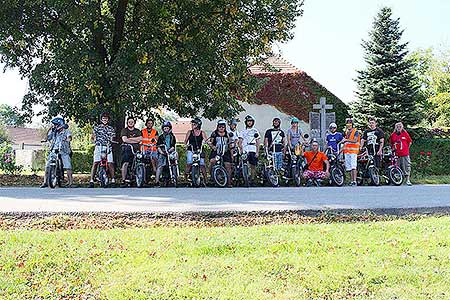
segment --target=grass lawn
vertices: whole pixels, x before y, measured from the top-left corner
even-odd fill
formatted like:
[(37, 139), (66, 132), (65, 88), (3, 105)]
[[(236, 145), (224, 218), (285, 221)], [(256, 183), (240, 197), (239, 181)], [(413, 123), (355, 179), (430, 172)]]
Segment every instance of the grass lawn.
[(100, 230), (63, 230), (54, 232), (30, 230), (0, 231), (0, 299), (248, 299), (450, 299), (450, 217), (432, 217), (413, 221), (401, 220), (364, 223), (345, 223), (198, 228), (192, 227), (165, 227)]

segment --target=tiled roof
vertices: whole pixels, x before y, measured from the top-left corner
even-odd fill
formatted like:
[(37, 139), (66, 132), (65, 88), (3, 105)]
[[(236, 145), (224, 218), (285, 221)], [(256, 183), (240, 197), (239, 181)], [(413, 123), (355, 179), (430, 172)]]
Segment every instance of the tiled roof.
[(263, 65), (255, 65), (250, 67), (249, 69), (252, 74), (271, 73), (296, 73), (303, 72), (282, 58), (273, 56), (266, 59), (265, 63), (272, 66), (268, 68), (267, 66)]
[(34, 128), (16, 127), (6, 127), (8, 136), (13, 143), (14, 144), (19, 145), (23, 143), (25, 144), (32, 145), (38, 145), (42, 144), (41, 141), (43, 139), (42, 134), (39, 129)]

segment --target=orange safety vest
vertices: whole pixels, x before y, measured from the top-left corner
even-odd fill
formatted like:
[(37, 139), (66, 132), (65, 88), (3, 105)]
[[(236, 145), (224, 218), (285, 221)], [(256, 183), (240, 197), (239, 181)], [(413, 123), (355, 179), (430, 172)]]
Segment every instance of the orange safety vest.
[[(346, 142), (343, 149), (343, 153), (346, 154), (359, 154), (360, 142), (360, 135), (358, 135), (357, 140), (356, 142)], [(354, 128), (350, 131), (351, 132), (347, 131), (346, 138), (347, 139), (353, 140), (354, 139), (358, 129)]]
[[(153, 151), (157, 151), (156, 144), (158, 137), (157, 131), (156, 130), (152, 128), (150, 134), (148, 133), (148, 129), (146, 128), (145, 127), (142, 131), (142, 140), (141, 144), (146, 144), (155, 145), (151, 147), (145, 146), (143, 147), (145, 152), (147, 150)], [(154, 141), (151, 140), (154, 139)]]

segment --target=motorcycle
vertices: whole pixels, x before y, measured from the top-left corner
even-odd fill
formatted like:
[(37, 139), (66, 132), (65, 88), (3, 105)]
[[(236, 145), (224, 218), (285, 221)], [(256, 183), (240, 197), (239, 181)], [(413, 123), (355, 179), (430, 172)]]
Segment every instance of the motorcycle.
[[(242, 182), (245, 187), (250, 187), (251, 183), (251, 177), (249, 168), (248, 155), (247, 151), (242, 150), (241, 148), (236, 145), (232, 148), (232, 157), (233, 165), (232, 178), (235, 186), (239, 186)], [(260, 134), (255, 133), (252, 139), (249, 144), (253, 144)], [(234, 134), (230, 132), (228, 137), (232, 138)]]
[(62, 182), (64, 178), (64, 172), (63, 165), (61, 157), (61, 144), (59, 147), (55, 147), (55, 141), (53, 140), (50, 150), (49, 154), (48, 163), (47, 183), (49, 187), (53, 189), (57, 186), (60, 187), (62, 186)]
[(193, 152), (192, 159), (192, 164), (190, 178), (193, 187), (199, 187), (205, 182), (205, 178), (202, 178), (202, 174), (200, 169), (201, 167), (200, 162), (203, 155), (203, 148), (204, 144), (203, 142), (199, 149), (198, 148), (195, 152), (190, 144), (187, 149)]
[(275, 155), (274, 157), (275, 150), (275, 145), (276, 144), (272, 145), (272, 151), (269, 151), (269, 147), (265, 147), (264, 152), (265, 150), (265, 155), (266, 159), (263, 165), (263, 183), (270, 186), (274, 187), (278, 187), (279, 185), (279, 176), (277, 170), (275, 170)]
[(128, 185), (131, 186), (135, 183), (137, 187), (141, 188), (142, 187), (144, 186), (145, 178), (145, 166), (143, 162), (143, 155), (140, 149), (136, 151), (134, 149), (132, 145), (130, 144), (122, 144), (123, 145), (121, 146), (130, 147), (131, 150), (133, 155), (133, 159), (132, 163), (130, 163), (129, 162), (127, 171), (126, 182), (128, 182)]
[(328, 147), (325, 152), (326, 155), (330, 164), (330, 171), (329, 169), (330, 175), (330, 184), (333, 185), (340, 187), (344, 185), (345, 179), (345, 169), (343, 164), (343, 160), (342, 153), (340, 150), (342, 144), (338, 142), (338, 147), (339, 151), (335, 152), (332, 147)]
[[(282, 178), (287, 186), (292, 179), (297, 187), (301, 186), (302, 182), (302, 174), (305, 169), (307, 164), (305, 158), (303, 157), (304, 149), (307, 143), (300, 143), (300, 142), (295, 145), (293, 149), (288, 146), (285, 156), (285, 160), (283, 170), (284, 168), (284, 173)], [(304, 135), (306, 140), (309, 136), (308, 133)]]
[(375, 162), (374, 156), (369, 154), (366, 147), (361, 155), (358, 155), (357, 176), (357, 184), (362, 185), (365, 180), (368, 180), (370, 185), (379, 186), (381, 182), (379, 169), (376, 167)]
[(218, 145), (217, 148), (216, 152), (217, 152), (215, 159), (215, 164), (212, 168), (212, 173), (211, 175), (213, 180), (216, 185), (220, 187), (224, 187), (227, 185), (228, 179), (228, 174), (224, 164), (223, 157), (225, 154), (227, 146), (223, 145)]
[(141, 159), (144, 166), (144, 176), (143, 174), (144, 181), (142, 184), (150, 182), (150, 178), (153, 172), (156, 172), (156, 170), (153, 170), (152, 163), (152, 154), (150, 149), (145, 150), (145, 147), (155, 147), (156, 141), (157, 143), (156, 139), (152, 138), (151, 140), (151, 144), (141, 144), (140, 149), (141, 154), (142, 152), (142, 159)]
[(108, 170), (108, 156), (111, 152), (112, 150), (111, 143), (116, 143), (118, 142), (110, 141), (111, 142), (106, 145), (101, 145), (100, 148), (100, 160), (99, 164), (97, 168), (96, 177), (99, 182), (100, 182), (100, 186), (104, 188), (108, 187), (109, 183)]
[(404, 179), (403, 173), (401, 169), (398, 164), (398, 157), (396, 154), (396, 150), (388, 146), (383, 148), (383, 158), (384, 170), (384, 174), (382, 175), (385, 180), (386, 184), (392, 184), (396, 186), (400, 186), (403, 182), (403, 177)]
[(175, 147), (174, 151), (169, 152), (166, 145), (161, 145), (160, 147), (161, 147), (163, 152), (166, 157), (166, 165), (164, 166), (162, 174), (165, 185), (167, 187), (170, 183), (175, 187), (179, 186), (178, 185), (179, 170), (178, 163), (178, 154)]

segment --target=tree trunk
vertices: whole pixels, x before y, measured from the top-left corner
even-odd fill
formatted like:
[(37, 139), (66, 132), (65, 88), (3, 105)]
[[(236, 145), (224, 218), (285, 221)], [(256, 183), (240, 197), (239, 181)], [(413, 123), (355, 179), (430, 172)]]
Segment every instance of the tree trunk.
[(125, 126), (125, 113), (120, 113), (122, 114), (119, 114), (114, 117), (114, 121), (112, 125), (114, 127), (116, 134), (116, 140), (118, 144), (113, 145), (113, 154), (115, 162), (116, 169), (116, 175), (120, 173), (120, 169), (122, 165), (121, 158), (121, 146), (122, 142), (121, 131)]

